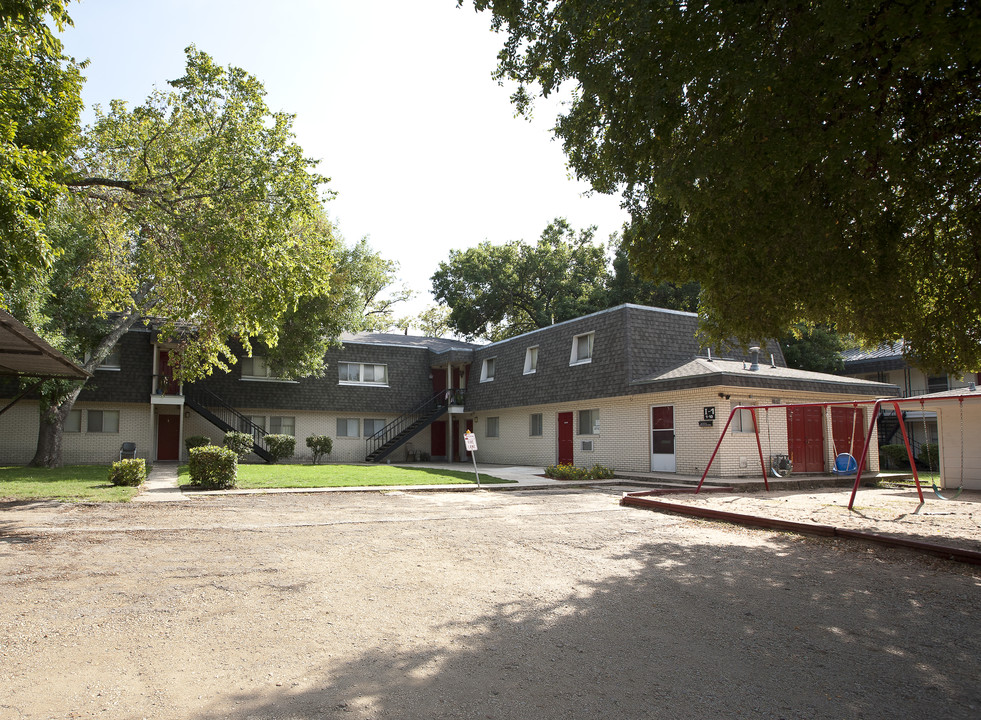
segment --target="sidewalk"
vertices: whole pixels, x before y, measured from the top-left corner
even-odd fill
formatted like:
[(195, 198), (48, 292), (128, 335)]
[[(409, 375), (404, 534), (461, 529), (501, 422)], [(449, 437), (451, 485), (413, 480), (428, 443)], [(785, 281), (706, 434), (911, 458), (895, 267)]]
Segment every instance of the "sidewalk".
[(156, 502), (179, 501), (188, 499), (181, 491), (178, 485), (178, 470), (179, 464), (175, 462), (158, 462), (154, 463), (144, 485), (143, 491), (133, 498), (133, 502)]

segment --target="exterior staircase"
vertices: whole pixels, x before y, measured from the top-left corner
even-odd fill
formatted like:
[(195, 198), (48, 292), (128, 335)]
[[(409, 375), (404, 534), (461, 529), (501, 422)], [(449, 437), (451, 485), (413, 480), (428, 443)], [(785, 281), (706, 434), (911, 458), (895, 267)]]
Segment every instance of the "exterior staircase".
[(256, 425), (246, 416), (238, 412), (219, 396), (204, 388), (193, 388), (186, 391), (184, 398), (185, 405), (209, 422), (225, 432), (244, 432), (252, 435), (253, 441), (253, 452), (267, 462), (273, 462), (273, 457), (266, 448), (264, 438), (266, 434), (265, 430)]
[(384, 460), (393, 452), (404, 445), (416, 435), (447, 412), (447, 406), (439, 401), (445, 397), (445, 391), (440, 391), (424, 402), (388, 424), (378, 432), (366, 439), (366, 462), (378, 463)]

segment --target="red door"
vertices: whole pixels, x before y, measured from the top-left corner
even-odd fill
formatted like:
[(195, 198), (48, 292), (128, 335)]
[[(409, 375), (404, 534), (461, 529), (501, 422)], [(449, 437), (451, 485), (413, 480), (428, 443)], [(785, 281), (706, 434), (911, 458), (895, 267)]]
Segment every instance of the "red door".
[(847, 453), (858, 459), (864, 447), (865, 439), (864, 416), (861, 410), (857, 408), (841, 407), (831, 407), (831, 414), (833, 443), (836, 454)]
[(161, 461), (174, 461), (179, 460), (180, 434), (180, 415), (158, 415), (157, 459)]
[(574, 463), (573, 420), (573, 412), (563, 412), (558, 414), (558, 465), (566, 464), (571, 465)]
[(447, 426), (445, 420), (440, 420), (432, 423), (430, 427), (430, 431), (431, 445), (430, 454), (432, 458), (441, 457), (446, 457), (446, 430)]
[(159, 378), (157, 387), (164, 390), (164, 394), (169, 395), (175, 395), (179, 394), (179, 384), (173, 380), (173, 373), (169, 361), (169, 352), (165, 350), (161, 350), (159, 356)]
[(819, 407), (789, 407), (787, 411), (789, 453), (795, 472), (824, 472), (825, 468), (824, 458), (823, 409)]

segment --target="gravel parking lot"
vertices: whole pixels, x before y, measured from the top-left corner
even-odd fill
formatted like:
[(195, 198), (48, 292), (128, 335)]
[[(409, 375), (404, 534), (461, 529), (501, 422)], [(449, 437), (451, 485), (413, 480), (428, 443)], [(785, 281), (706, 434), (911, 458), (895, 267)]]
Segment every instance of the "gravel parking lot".
[(871, 545), (754, 530), (620, 506), (620, 488), (560, 489), (548, 491), (403, 492), (209, 497), (182, 502), (118, 505), (2, 504), (0, 512), (0, 718), (345, 718), (801, 718), (976, 718), (981, 716), (981, 569)]

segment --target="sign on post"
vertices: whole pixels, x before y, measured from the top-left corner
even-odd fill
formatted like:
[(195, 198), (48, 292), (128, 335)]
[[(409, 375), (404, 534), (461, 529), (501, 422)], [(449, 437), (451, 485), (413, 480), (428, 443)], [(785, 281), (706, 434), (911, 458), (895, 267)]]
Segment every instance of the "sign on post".
[(478, 488), (480, 487), (480, 483), (479, 474), (477, 470), (475, 453), (477, 449), (477, 443), (476, 438), (473, 432), (467, 429), (464, 436), (465, 448), (471, 455), (473, 461), (475, 474), (477, 482)]

